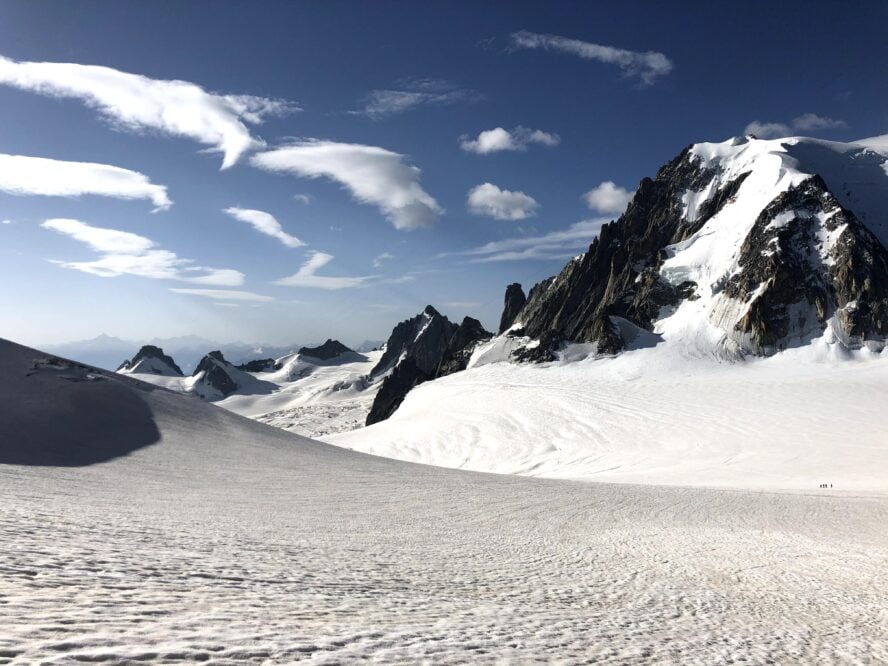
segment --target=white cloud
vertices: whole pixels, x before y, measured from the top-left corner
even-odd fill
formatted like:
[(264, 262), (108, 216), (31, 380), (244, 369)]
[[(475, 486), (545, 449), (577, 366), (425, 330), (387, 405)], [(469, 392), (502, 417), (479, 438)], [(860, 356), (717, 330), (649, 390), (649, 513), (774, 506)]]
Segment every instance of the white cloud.
[(378, 268), (382, 266), (383, 262), (393, 259), (395, 256), (388, 252), (383, 252), (375, 257), (373, 260), (373, 267)]
[(470, 256), (473, 263), (481, 263), (535, 259), (544, 260), (566, 259), (586, 250), (591, 242), (598, 234), (602, 225), (609, 221), (606, 217), (579, 221), (566, 229), (551, 232), (543, 235), (519, 237), (494, 241), (460, 254)]
[(236, 207), (228, 207), (223, 212), (238, 220), (249, 224), (261, 233), (278, 239), (286, 246), (292, 248), (302, 247), (307, 244), (298, 238), (285, 232), (279, 222), (270, 214), (263, 211), (251, 209), (244, 209)]
[(519, 126), (510, 131), (500, 127), (480, 132), (476, 139), (471, 139), (466, 136), (461, 137), (460, 146), (462, 150), (479, 154), (487, 154), (502, 151), (525, 151), (530, 143), (534, 143), (551, 147), (560, 144), (560, 137), (556, 134)]
[(310, 139), (299, 141), (287, 146), (253, 155), (250, 161), (256, 167), (271, 171), (287, 172), (310, 178), (326, 177), (342, 184), (359, 201), (377, 206), (397, 229), (406, 230), (431, 226), (443, 211), (435, 200), (419, 184), (420, 171), (417, 167), (405, 164), (403, 155), (379, 147)]
[(317, 251), (310, 254), (309, 258), (299, 269), (296, 274), (274, 281), (276, 285), (335, 290), (360, 287), (364, 286), (371, 277), (337, 277), (316, 275), (317, 271), (332, 261), (335, 256)]
[(792, 136), (798, 132), (814, 132), (827, 129), (843, 128), (848, 126), (845, 121), (819, 116), (813, 113), (805, 113), (793, 119), (789, 124), (776, 122), (763, 122), (755, 120), (747, 125), (744, 130), (744, 134), (751, 134), (762, 139)]
[(521, 220), (535, 215), (538, 204), (532, 197), (520, 191), (503, 190), (489, 182), (473, 187), (468, 193), (467, 202), (469, 212), (474, 214), (487, 216), (500, 220)]
[(221, 95), (209, 93), (196, 84), (178, 80), (159, 80), (106, 67), (72, 63), (20, 62), (0, 56), (0, 83), (52, 97), (78, 99), (97, 111), (117, 127), (132, 131), (153, 130), (169, 135), (190, 138), (224, 154), (222, 169), (232, 166), (245, 151), (265, 144), (252, 136), (244, 123), (259, 124), (267, 117), (285, 114), (299, 108), (282, 100), (246, 95)]
[(0, 224), (5, 225), (10, 225), (15, 223), (12, 220), (8, 219), (2, 219), (4, 220), (0, 220)]
[[(245, 291), (232, 290), (199, 289), (181, 288), (171, 288), (170, 291), (175, 293), (229, 301), (267, 302), (275, 300), (272, 297)], [(237, 305), (233, 303), (216, 303), (219, 305)]]
[(157, 248), (153, 241), (134, 233), (92, 226), (78, 220), (56, 218), (44, 221), (41, 226), (65, 235), (85, 244), (102, 255), (99, 259), (87, 262), (54, 262), (65, 268), (81, 271), (102, 277), (114, 277), (129, 275), (155, 279), (168, 279), (207, 285), (224, 286), (240, 286), (244, 280), (243, 273), (230, 269), (217, 269), (192, 265), (193, 261), (177, 257), (175, 253)]
[(438, 105), (448, 105), (465, 101), (469, 102), (478, 100), (481, 96), (469, 90), (462, 89), (447, 81), (428, 79), (405, 80), (398, 89), (383, 89), (373, 90), (364, 97), (364, 108), (349, 113), (367, 116), (375, 120), (406, 112), (419, 106)]
[(583, 198), (589, 208), (602, 214), (620, 214), (625, 210), (634, 195), (634, 191), (629, 191), (622, 187), (618, 186), (613, 181), (603, 181), (602, 183), (585, 193)]
[(813, 113), (806, 113), (795, 118), (792, 122), (795, 129), (802, 131), (816, 131), (826, 129), (842, 128), (847, 126), (846, 121), (819, 116)]
[(303, 193), (293, 195), (293, 199), (307, 205), (311, 203), (312, 199), (311, 195)]
[(165, 186), (153, 184), (147, 176), (138, 172), (110, 165), (84, 162), (74, 162), (27, 156), (0, 154), (0, 190), (15, 195), (31, 195), (73, 197), (84, 195), (96, 195), (131, 200), (144, 199), (149, 200), (156, 206), (155, 210), (165, 210), (172, 205)]
[(601, 62), (618, 66), (625, 77), (637, 77), (642, 84), (650, 85), (659, 77), (669, 74), (673, 68), (673, 63), (662, 53), (650, 51), (644, 52), (637, 52), (549, 34), (540, 34), (523, 30), (510, 35), (511, 47), (515, 49), (541, 49), (558, 51)]

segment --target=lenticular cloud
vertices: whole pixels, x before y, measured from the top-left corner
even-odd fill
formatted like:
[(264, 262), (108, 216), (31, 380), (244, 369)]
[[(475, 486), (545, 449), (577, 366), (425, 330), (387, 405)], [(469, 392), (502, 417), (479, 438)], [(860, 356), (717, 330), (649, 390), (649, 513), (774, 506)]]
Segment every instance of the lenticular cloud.
[(165, 210), (172, 205), (165, 186), (154, 184), (145, 174), (115, 166), (97, 163), (65, 161), (28, 156), (0, 154), (0, 191), (16, 195), (29, 195), (75, 197), (86, 195), (94, 195), (133, 200), (138, 199), (150, 200), (155, 206), (155, 210)]
[(325, 177), (336, 181), (346, 187), (357, 200), (377, 206), (398, 230), (406, 230), (431, 226), (443, 211), (433, 197), (423, 190), (419, 183), (420, 169), (405, 163), (403, 155), (375, 146), (309, 139), (296, 142), (287, 146), (253, 155), (250, 160), (252, 165), (265, 170), (292, 173), (299, 176), (312, 178)]
[(0, 56), (0, 84), (54, 97), (79, 99), (116, 125), (134, 131), (149, 129), (173, 136), (190, 138), (224, 154), (222, 169), (230, 167), (249, 149), (264, 146), (264, 142), (252, 136), (244, 123), (259, 124), (268, 116), (280, 115), (298, 109), (284, 101), (248, 95), (221, 95), (210, 93), (194, 83), (177, 80), (159, 80), (106, 67), (73, 63), (20, 62)]

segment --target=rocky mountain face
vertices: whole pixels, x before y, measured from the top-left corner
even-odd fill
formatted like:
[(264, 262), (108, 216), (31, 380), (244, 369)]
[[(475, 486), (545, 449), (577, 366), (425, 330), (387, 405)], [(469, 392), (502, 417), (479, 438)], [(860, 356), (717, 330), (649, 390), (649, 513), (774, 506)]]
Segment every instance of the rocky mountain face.
[(165, 376), (183, 376), (182, 371), (172, 358), (164, 353), (161, 348), (151, 345), (143, 345), (132, 359), (125, 361), (117, 368), (117, 372), (124, 374), (131, 374), (135, 373), (160, 375)]
[(240, 388), (245, 382), (240, 380), (249, 376), (228, 362), (220, 351), (212, 351), (202, 358), (198, 364), (192, 376), (195, 380), (191, 390), (200, 397), (206, 400), (216, 400), (226, 397)]
[(466, 317), (460, 325), (456, 325), (429, 304), (421, 314), (400, 323), (394, 328), (388, 341), (382, 358), (370, 373), (370, 380), (384, 376), (366, 422), (368, 426), (391, 416), (411, 389), (419, 384), (465, 368), (472, 351), (478, 342), (492, 337), (477, 320)]
[(504, 307), (500, 322), (499, 333), (501, 334), (508, 330), (513, 324), (515, 319), (526, 303), (526, 297), (520, 283), (513, 283), (507, 287), (504, 300)]
[(281, 365), (273, 358), (268, 358), (264, 359), (254, 359), (236, 366), (239, 370), (252, 373), (267, 372), (271, 372), (280, 369)]
[[(681, 336), (710, 345), (715, 353), (766, 355), (828, 333), (850, 346), (883, 346), (888, 327), (888, 252), (877, 232), (888, 226), (888, 195), (888, 161), (862, 146), (798, 139), (763, 141), (748, 136), (719, 144), (697, 144), (686, 149), (659, 170), (654, 179), (643, 179), (626, 211), (615, 221), (604, 225), (586, 253), (572, 259), (559, 274), (534, 286), (520, 311), (513, 313), (518, 299), (514, 284), (508, 287), (501, 326), (521, 325), (510, 335), (525, 336), (535, 343), (513, 353), (518, 360), (550, 361), (566, 342), (593, 342), (600, 354), (615, 354), (631, 343), (626, 331), (645, 329), (676, 340)], [(842, 202), (865, 202), (857, 214)], [(883, 208), (873, 197), (881, 185)], [(855, 198), (856, 187), (866, 195)]]
[(329, 360), (346, 353), (352, 352), (352, 350), (336, 340), (329, 339), (324, 343), (317, 347), (301, 347), (298, 352), (300, 355), (307, 356), (324, 360)]

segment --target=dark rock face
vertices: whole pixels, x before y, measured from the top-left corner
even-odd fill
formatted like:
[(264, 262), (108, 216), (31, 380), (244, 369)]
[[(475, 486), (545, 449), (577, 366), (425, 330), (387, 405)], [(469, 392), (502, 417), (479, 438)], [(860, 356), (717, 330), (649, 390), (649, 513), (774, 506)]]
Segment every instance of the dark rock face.
[(226, 361), (220, 351), (212, 351), (203, 358), (194, 371), (193, 376), (196, 376), (204, 371), (203, 383), (219, 391), (223, 396), (227, 396), (237, 390), (238, 386), (227, 369), (235, 367)]
[(386, 419), (395, 411), (409, 391), (420, 383), (464, 369), (475, 346), (480, 340), (492, 338), (492, 334), (485, 330), (478, 320), (468, 317), (458, 326), (439, 313), (431, 306), (427, 306), (424, 312), (397, 325), (390, 336), (383, 357), (370, 374), (371, 379), (391, 370), (390, 374), (384, 379), (367, 419), (367, 425)]
[(435, 373), (435, 377), (442, 377), (465, 369), (477, 344), (482, 341), (491, 339), (493, 334), (485, 330), (479, 320), (466, 316), (452, 337)]
[(388, 418), (395, 412), (411, 389), (422, 382), (432, 379), (432, 375), (425, 373), (417, 367), (415, 360), (407, 356), (403, 361), (399, 362), (390, 375), (385, 379), (376, 396), (366, 421), (367, 426), (382, 421)]
[[(129, 370), (133, 368), (143, 359), (156, 359), (167, 365), (173, 372), (179, 376), (183, 376), (182, 371), (172, 358), (164, 353), (162, 349), (153, 345), (144, 345), (132, 359), (124, 362), (119, 366), (117, 370)], [(155, 373), (160, 374), (156, 369)]]
[(661, 307), (678, 303), (681, 298), (691, 296), (695, 285), (688, 283), (675, 288), (659, 277), (658, 270), (663, 258), (661, 251), (667, 245), (684, 240), (696, 232), (733, 197), (747, 176), (748, 172), (722, 185), (701, 208), (693, 221), (684, 219), (681, 196), (685, 191), (701, 189), (715, 177), (714, 170), (701, 168), (688, 149), (660, 169), (655, 179), (644, 179), (624, 214), (616, 221), (604, 225), (587, 252), (571, 260), (558, 275), (533, 286), (520, 315), (525, 335), (538, 339), (547, 338), (538, 351), (527, 350), (534, 359), (548, 359), (554, 341), (597, 342), (599, 353), (617, 353), (625, 344), (610, 317), (620, 317), (649, 330)]
[(403, 355), (413, 357), (418, 368), (429, 375), (434, 373), (457, 327), (429, 304), (422, 313), (410, 319), (400, 322), (393, 330), (387, 342), (385, 351), (381, 359), (371, 372), (371, 376), (378, 376), (392, 369)]
[(262, 372), (269, 372), (280, 369), (281, 365), (277, 363), (274, 359), (269, 358), (267, 359), (260, 359), (252, 360), (236, 366), (239, 370), (255, 373)]
[[(745, 303), (757, 292), (746, 313), (736, 324), (734, 334), (743, 349), (757, 353), (772, 353), (779, 350), (788, 338), (800, 338), (822, 332), (831, 316), (837, 315), (844, 333), (858, 342), (868, 338), (885, 336), (888, 331), (888, 252), (852, 212), (842, 208), (819, 176), (813, 176), (778, 197), (761, 212), (742, 247), (739, 262), (741, 269), (724, 284), (724, 295)], [(820, 249), (824, 236), (839, 232), (839, 236), (828, 257), (823, 256)]]
[(504, 306), (498, 333), (502, 334), (513, 325), (518, 314), (524, 306), (526, 302), (526, 297), (520, 283), (513, 283), (508, 286), (505, 293)]
[(336, 340), (329, 339), (324, 343), (317, 347), (303, 347), (299, 349), (298, 354), (324, 360), (329, 360), (345, 353), (353, 351)]

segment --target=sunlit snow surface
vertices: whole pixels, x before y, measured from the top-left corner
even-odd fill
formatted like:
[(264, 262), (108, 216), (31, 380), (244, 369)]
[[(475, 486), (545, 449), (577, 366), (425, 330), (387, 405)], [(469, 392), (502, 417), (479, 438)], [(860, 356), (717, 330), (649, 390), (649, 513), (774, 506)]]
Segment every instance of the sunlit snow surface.
[[(0, 465), (0, 660), (48, 663), (147, 661), (229, 663), (233, 661), (339, 663), (368, 659), (386, 663), (530, 661), (645, 663), (884, 662), (888, 657), (887, 499), (844, 490), (779, 493), (585, 483), (468, 473), (371, 457), (307, 440), (248, 420), (193, 398), (136, 384), (128, 378), (67, 371), (32, 363), (39, 353), (0, 342), (0, 434), (20, 433), (62, 421), (66, 436), (76, 440), (90, 414), (120, 415), (122, 404), (137, 400), (147, 408), (139, 432), (157, 433), (136, 450), (103, 463), (77, 467)], [(128, 435), (97, 429), (90, 438), (109, 446)]]
[[(249, 373), (233, 370), (243, 387), (227, 397), (217, 400), (215, 404), (241, 415), (302, 435), (312, 437), (353, 430), (363, 426), (381, 382), (370, 383), (365, 378), (383, 355), (380, 350), (364, 353), (350, 352), (326, 361), (297, 354), (289, 355), (277, 360), (282, 365), (278, 371)], [(200, 377), (164, 377), (146, 373), (128, 373), (134, 378), (178, 392), (193, 393)]]
[[(479, 366), (414, 388), (391, 419), (361, 430), (326, 437), (326, 441), (373, 454), (456, 468), (523, 475), (621, 482), (765, 489), (816, 489), (821, 482), (833, 482), (837, 489), (888, 492), (888, 355), (865, 351), (842, 352), (838, 345), (821, 341), (768, 358), (733, 362), (691, 355), (688, 347), (675, 348), (666, 343), (609, 357), (540, 366), (499, 362)], [(475, 356), (492, 356), (482, 347)]]

